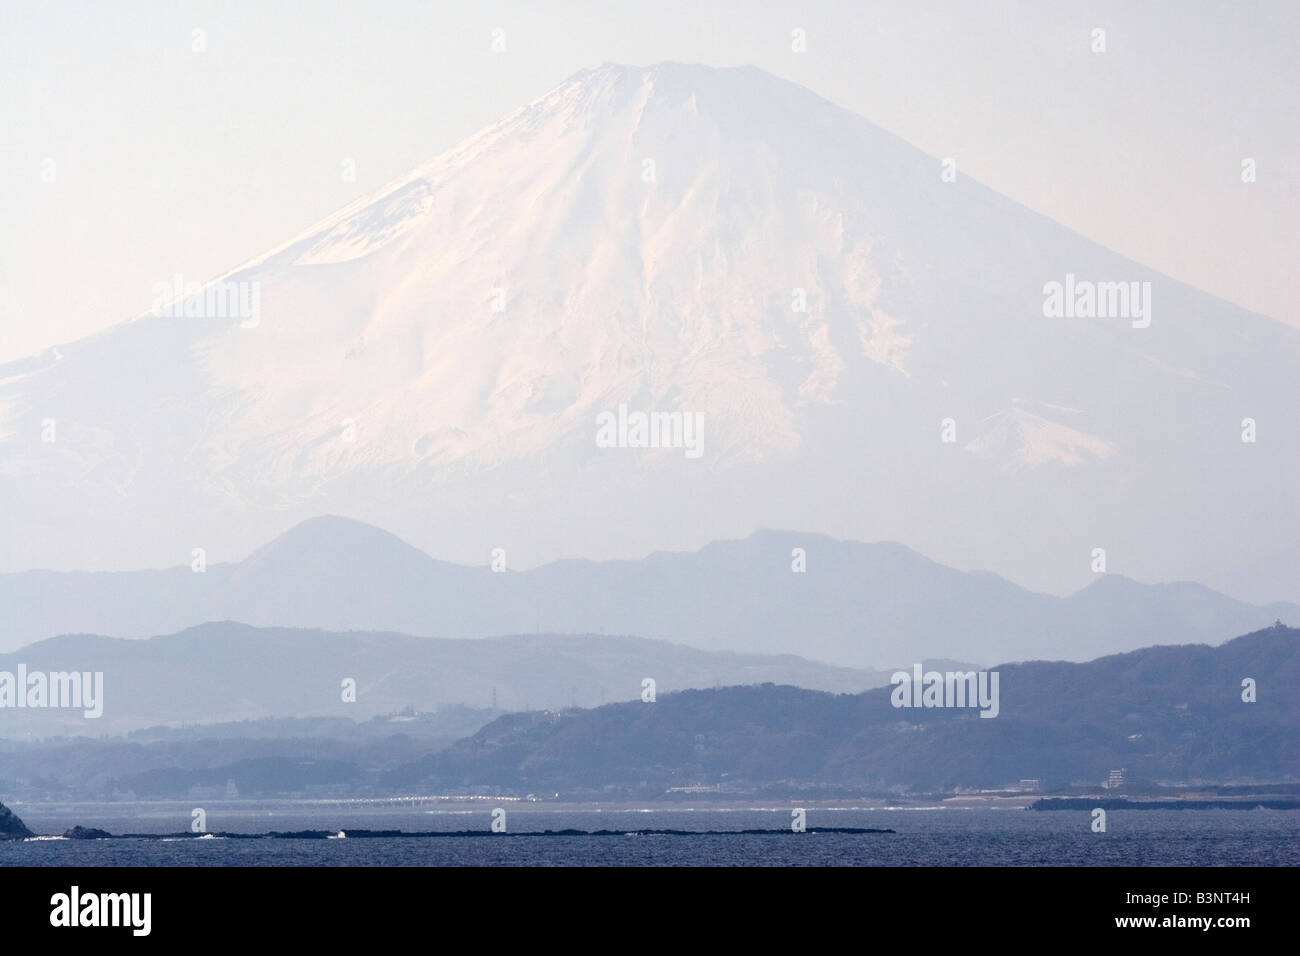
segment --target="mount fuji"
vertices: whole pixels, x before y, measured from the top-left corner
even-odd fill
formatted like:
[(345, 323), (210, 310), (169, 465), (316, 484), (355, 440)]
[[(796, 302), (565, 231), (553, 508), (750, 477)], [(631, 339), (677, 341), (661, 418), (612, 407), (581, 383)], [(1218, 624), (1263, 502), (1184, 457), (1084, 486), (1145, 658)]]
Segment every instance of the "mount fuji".
[[(196, 553), (226, 563), (311, 515), (341, 514), (391, 529), (440, 560), (524, 568), (563, 558), (633, 558), (779, 526), (867, 541), (893, 539), (948, 565), (994, 571), (1025, 586), (1064, 594), (1091, 581), (1100, 548), (1109, 570), (1142, 580), (1226, 580), (1242, 566), (1255, 569), (1235, 596), (1254, 601), (1297, 599), (1300, 332), (1152, 272), (1011, 201), (812, 92), (753, 68), (603, 66), (583, 72), (395, 182), (163, 308), (0, 369), (0, 570), (166, 568)], [(666, 429), (656, 442), (627, 430), (615, 444), (596, 441), (599, 418), (640, 412)], [(1049, 315), (1044, 292), (1051, 283), (1096, 288), (1092, 306)], [(699, 455), (675, 442), (673, 417), (701, 423)], [(1125, 313), (1128, 288), (1145, 288), (1142, 322)]]

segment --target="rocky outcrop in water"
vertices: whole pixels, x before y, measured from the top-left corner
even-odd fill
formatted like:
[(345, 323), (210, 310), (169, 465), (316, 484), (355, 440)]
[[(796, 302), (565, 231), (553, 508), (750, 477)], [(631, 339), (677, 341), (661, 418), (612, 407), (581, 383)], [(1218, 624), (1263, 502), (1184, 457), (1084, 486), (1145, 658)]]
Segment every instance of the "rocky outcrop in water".
[(62, 835), (68, 839), (107, 839), (113, 837), (110, 833), (101, 829), (83, 827), (82, 825), (77, 825), (67, 831)]
[(35, 836), (16, 815), (0, 802), (0, 839), (22, 839)]

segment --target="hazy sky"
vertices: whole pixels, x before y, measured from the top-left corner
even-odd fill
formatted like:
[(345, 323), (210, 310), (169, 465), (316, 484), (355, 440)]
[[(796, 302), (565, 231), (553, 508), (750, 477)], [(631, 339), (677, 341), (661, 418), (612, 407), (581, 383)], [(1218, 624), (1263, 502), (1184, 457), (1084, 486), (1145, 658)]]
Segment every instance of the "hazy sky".
[[(639, 64), (668, 60), (724, 65), (752, 64), (802, 84), (939, 157), (956, 157), (960, 171), (1126, 255), (1241, 305), (1300, 325), (1300, 270), (1296, 270), (1300, 76), (1295, 60), (1300, 6), (1294, 3), (968, 2), (944, 3), (524, 2), (201, 2), (5, 3), (0, 20), (0, 361), (73, 339), (151, 308), (154, 285), (178, 273), (193, 281), (211, 277), (281, 241), (550, 88), (578, 69), (608, 61)], [(1240, 181), (1244, 157), (1256, 159), (1258, 182)], [(807, 30), (807, 52), (791, 52), (791, 30)], [(1106, 29), (1106, 53), (1090, 50), (1094, 27)], [(505, 52), (491, 50), (495, 29), (504, 30)], [(355, 165), (355, 182), (343, 181), (344, 160)]]

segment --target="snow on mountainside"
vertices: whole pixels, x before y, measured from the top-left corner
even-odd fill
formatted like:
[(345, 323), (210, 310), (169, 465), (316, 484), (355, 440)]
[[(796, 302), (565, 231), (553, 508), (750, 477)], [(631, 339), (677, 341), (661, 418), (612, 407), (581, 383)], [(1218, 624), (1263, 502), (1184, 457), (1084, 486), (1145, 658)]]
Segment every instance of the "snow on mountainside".
[[(1300, 539), (1292, 484), (1299, 432), (1294, 394), (1300, 335), (1118, 257), (963, 177), (945, 183), (938, 161), (802, 88), (759, 71), (669, 65), (588, 69), (470, 139), (217, 281), (236, 301), (199, 297), (173, 314), (151, 314), (0, 370), (0, 568), (169, 566), (199, 548), (225, 561), (309, 515), (340, 512), (396, 530), (438, 558), (483, 564), (500, 547), (515, 568), (561, 557), (630, 557), (780, 525), (868, 540), (896, 538), (950, 565), (991, 568), (1027, 585), (1062, 591), (1087, 583), (1092, 548), (1107, 547), (1116, 571), (1152, 579), (1204, 577)], [(1124, 318), (1045, 318), (1043, 285), (1072, 276), (1095, 282), (1151, 282), (1149, 328)], [(596, 417), (620, 411), (700, 415), (703, 455), (694, 460), (679, 447), (602, 447)], [(1259, 442), (1240, 441), (1244, 417), (1258, 420)]]
[(1115, 453), (1115, 448), (1103, 440), (1029, 412), (1020, 407), (1013, 407), (989, 417), (980, 422), (981, 433), (964, 446), (967, 451), (1017, 468), (1032, 467), (1055, 461), (1069, 465), (1079, 464), (1087, 458), (1106, 459)]

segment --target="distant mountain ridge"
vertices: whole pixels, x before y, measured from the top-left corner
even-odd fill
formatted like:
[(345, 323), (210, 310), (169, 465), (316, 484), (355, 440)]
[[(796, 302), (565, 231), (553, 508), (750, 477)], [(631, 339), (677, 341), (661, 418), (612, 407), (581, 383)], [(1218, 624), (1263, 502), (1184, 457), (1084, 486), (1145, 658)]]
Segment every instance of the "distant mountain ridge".
[[(938, 793), (958, 787), (1001, 788), (1034, 777), (1042, 789), (1096, 788), (1116, 768), (1128, 771), (1111, 799), (1140, 794), (1147, 785), (1268, 787), (1296, 781), (1300, 766), (1300, 629), (1270, 628), (1212, 648), (1201, 645), (1155, 647), (1082, 664), (1043, 662), (999, 666), (998, 717), (982, 719), (976, 709), (894, 708), (892, 687), (839, 696), (771, 683), (662, 693), (653, 703), (635, 699), (584, 710), (566, 706), (513, 714), (455, 707), (417, 718), (402, 714), (358, 723), (345, 716), (160, 727), (118, 738), (0, 738), (0, 779), (22, 800), (225, 799), (231, 795), (347, 798), (437, 793), (558, 793), (562, 800), (660, 797), (672, 786), (717, 788), (716, 799), (760, 791), (777, 795)], [(519, 670), (536, 670), (543, 656), (559, 656), (543, 637), (540, 647), (520, 650)], [(233, 689), (232, 667), (223, 662), (211, 674), (218, 687)], [(287, 658), (266, 685), (283, 684), (295, 665)], [(282, 634), (259, 632), (246, 636), (273, 649)], [(177, 694), (199, 693), (198, 708), (210, 705), (197, 684), (180, 684)], [(334, 636), (307, 633), (303, 638), (323, 640), (326, 657), (334, 657)], [(1252, 677), (1254, 702), (1243, 701), (1243, 680)], [(231, 649), (244, 654), (250, 646), (235, 639)], [(203, 643), (220, 645), (221, 633), (209, 634)]]
[(322, 516), (299, 524), (237, 564), (211, 564), (200, 574), (185, 566), (168, 570), (100, 574), (41, 572), (0, 575), (0, 652), (65, 632), (140, 638), (176, 632), (209, 621), (237, 621), (254, 626), (373, 631), (456, 638), (528, 633), (629, 634), (714, 650), (797, 655), (846, 667), (891, 669), (925, 657), (980, 662), (1021, 659), (1083, 660), (1153, 644), (1197, 641), (1212, 643), (1281, 620), (1300, 624), (1300, 608), (1287, 604), (1253, 607), (1194, 584), (1145, 585), (1111, 574), (1066, 599), (1030, 592), (992, 574), (958, 572), (895, 543), (866, 544), (795, 532), (762, 531), (742, 541), (715, 542), (696, 552), (653, 554), (638, 561), (564, 561), (527, 571), (492, 572), (490, 553), (479, 568), (437, 561), (385, 531), (348, 519)]
[[(973, 709), (894, 708), (889, 687), (854, 695), (835, 695), (773, 685), (686, 691), (650, 703), (626, 703), (558, 714), (506, 714), (449, 749), (392, 771), (387, 785), (410, 790), (463, 786), (590, 792), (604, 787), (649, 794), (674, 786), (713, 785), (736, 788), (773, 785), (887, 788), (896, 786), (928, 792), (964, 787), (995, 788), (1033, 777), (1052, 787), (1106, 780), (1111, 769), (1124, 768), (1130, 779), (1159, 782), (1294, 782), (1300, 769), (1300, 629), (1280, 627), (1240, 637), (1216, 648), (1197, 645), (1154, 647), (1081, 664), (1037, 662), (999, 666), (1001, 710), (995, 719), (981, 719)], [(1242, 681), (1255, 679), (1257, 700), (1244, 702)]]
[[(857, 691), (885, 683), (888, 674), (834, 667), (794, 657), (704, 651), (656, 640), (620, 636), (543, 634), (473, 639), (440, 639), (379, 632), (260, 628), (218, 621), (164, 637), (137, 640), (66, 634), (0, 657), (0, 673), (25, 666), (28, 673), (103, 672), (102, 717), (87, 719), (79, 709), (0, 709), (0, 737), (118, 734), (158, 725), (208, 724), (278, 717), (344, 717), (359, 721), (404, 710), (431, 712), (459, 705), (507, 710), (593, 706), (608, 700), (639, 699), (645, 678), (654, 679), (657, 693), (688, 688), (776, 681), (835, 691)], [(344, 701), (343, 681), (355, 681), (355, 702)]]

